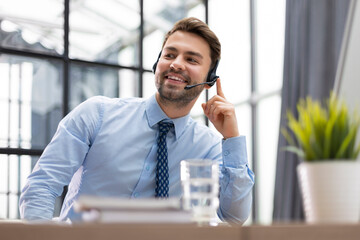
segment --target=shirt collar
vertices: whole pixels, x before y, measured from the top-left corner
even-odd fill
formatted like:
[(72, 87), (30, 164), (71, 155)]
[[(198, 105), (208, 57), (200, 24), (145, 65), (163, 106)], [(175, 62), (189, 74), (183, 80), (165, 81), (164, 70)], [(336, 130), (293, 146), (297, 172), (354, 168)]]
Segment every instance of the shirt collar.
[(149, 126), (149, 127), (153, 127), (159, 122), (163, 120), (173, 123), (175, 128), (175, 134), (177, 141), (184, 131), (190, 117), (189, 113), (186, 116), (174, 119), (169, 118), (162, 110), (157, 101), (155, 95), (152, 96), (146, 100), (146, 114)]

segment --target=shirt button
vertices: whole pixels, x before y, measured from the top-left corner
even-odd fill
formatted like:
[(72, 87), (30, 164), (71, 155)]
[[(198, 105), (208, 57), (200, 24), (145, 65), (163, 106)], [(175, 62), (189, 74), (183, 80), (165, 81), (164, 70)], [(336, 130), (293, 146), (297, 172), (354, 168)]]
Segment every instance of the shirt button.
[(139, 194), (138, 192), (134, 194), (135, 199), (136, 198), (140, 195)]
[(230, 153), (227, 149), (224, 153), (224, 156), (228, 156)]
[(149, 171), (150, 170), (150, 166), (148, 164), (146, 167), (146, 171)]

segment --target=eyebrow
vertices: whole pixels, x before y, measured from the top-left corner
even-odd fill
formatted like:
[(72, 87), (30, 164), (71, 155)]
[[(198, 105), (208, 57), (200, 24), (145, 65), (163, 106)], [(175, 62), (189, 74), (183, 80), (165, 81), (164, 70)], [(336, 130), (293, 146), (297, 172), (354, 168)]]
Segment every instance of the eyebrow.
[[(203, 57), (200, 53), (192, 51), (189, 51), (185, 52), (186, 54), (196, 56), (201, 58), (202, 60), (203, 58)], [(178, 52), (178, 50), (174, 47), (168, 46), (170, 47), (165, 47), (165, 50), (174, 51), (174, 52)]]

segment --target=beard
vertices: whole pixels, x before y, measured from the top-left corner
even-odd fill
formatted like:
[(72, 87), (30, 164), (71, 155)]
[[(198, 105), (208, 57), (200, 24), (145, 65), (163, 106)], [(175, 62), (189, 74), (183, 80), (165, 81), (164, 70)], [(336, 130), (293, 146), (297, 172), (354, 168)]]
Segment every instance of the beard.
[(183, 89), (185, 88), (179, 89), (179, 87), (173, 86), (165, 86), (164, 81), (165, 83), (165, 75), (166, 75), (171, 72), (179, 74), (190, 83), (191, 82), (189, 76), (188, 76), (181, 72), (179, 72), (172, 70), (168, 70), (160, 74), (159, 74), (156, 80), (156, 83), (160, 99), (164, 104), (174, 104), (179, 108), (187, 106), (187, 105), (199, 96), (204, 88), (204, 85), (198, 86), (187, 90)]

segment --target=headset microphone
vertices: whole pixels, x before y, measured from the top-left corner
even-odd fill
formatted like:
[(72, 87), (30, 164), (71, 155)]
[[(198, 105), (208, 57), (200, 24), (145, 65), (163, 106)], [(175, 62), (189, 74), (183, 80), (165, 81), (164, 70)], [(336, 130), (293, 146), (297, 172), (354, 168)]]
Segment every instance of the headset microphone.
[(183, 88), (186, 90), (188, 90), (194, 87), (201, 85), (208, 84), (209, 86), (213, 86), (217, 80), (218, 77), (218, 76), (216, 76), (217, 78), (216, 78), (210, 82), (205, 82), (193, 85), (188, 85)]

